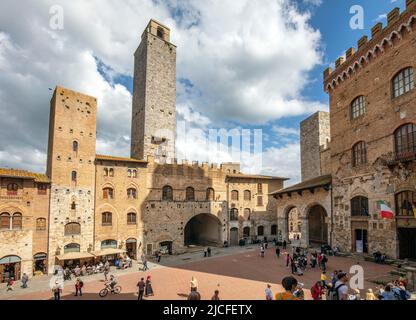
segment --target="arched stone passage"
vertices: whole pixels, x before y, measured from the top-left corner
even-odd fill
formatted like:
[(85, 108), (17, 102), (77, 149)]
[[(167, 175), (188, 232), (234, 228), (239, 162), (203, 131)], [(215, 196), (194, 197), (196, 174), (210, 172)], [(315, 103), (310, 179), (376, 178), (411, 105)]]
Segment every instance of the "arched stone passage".
[(301, 239), (301, 229), (302, 225), (301, 221), (300, 212), (298, 208), (296, 207), (290, 207), (286, 212), (286, 226), (287, 234), (286, 239), (289, 240), (297, 240), (297, 238)]
[(328, 243), (328, 226), (326, 221), (327, 213), (325, 209), (320, 205), (315, 205), (309, 209), (308, 213), (309, 237), (309, 241), (310, 245), (315, 245), (319, 244), (320, 245)]
[(216, 246), (222, 244), (221, 237), (221, 231), (222, 227), (221, 223), (219, 219), (213, 215), (209, 214), (201, 214), (192, 218), (187, 224), (185, 228), (184, 237), (184, 242), (185, 246), (195, 245), (198, 246), (209, 246), (207, 245)]

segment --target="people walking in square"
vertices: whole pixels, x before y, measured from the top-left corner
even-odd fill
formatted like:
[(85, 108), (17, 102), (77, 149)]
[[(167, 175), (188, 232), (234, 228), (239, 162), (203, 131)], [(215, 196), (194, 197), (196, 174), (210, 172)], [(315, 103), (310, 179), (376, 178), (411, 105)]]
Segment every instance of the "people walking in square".
[(78, 296), (78, 293), (81, 297), (82, 296), (83, 282), (80, 278), (77, 278), (75, 285), (75, 292), (76, 290), (75, 296)]
[(145, 297), (152, 296), (154, 296), (154, 294), (152, 286), (151, 276), (148, 276), (145, 283)]
[(146, 271), (149, 270), (147, 263), (147, 259), (145, 255), (143, 254), (141, 257), (142, 262), (143, 266), (143, 267), (142, 271)]
[(26, 289), (28, 286), (29, 277), (28, 276), (25, 272), (22, 276), (21, 283), (22, 281), (22, 285), (21, 288)]
[(378, 300), (373, 292), (373, 291), (370, 287), (370, 290), (369, 288), (366, 294), (366, 300)]
[(58, 282), (59, 281), (56, 281), (54, 287), (53, 286), (52, 291), (54, 296), (54, 300), (57, 301), (61, 300), (61, 297), (62, 289)]
[(267, 286), (265, 290), (266, 298), (267, 301), (269, 301), (273, 300), (273, 294), (271, 289), (271, 285), (269, 284), (267, 284)]
[(210, 246), (209, 248), (208, 246), (207, 251), (208, 257), (211, 257), (211, 252), (212, 254), (211, 250)]
[(263, 259), (265, 256), (265, 250), (263, 246), (263, 244), (260, 249), (260, 255)]
[(13, 291), (14, 279), (13, 277), (12, 277), (8, 279), (7, 284), (7, 288), (6, 292)]
[(213, 297), (210, 299), (213, 301), (219, 301), (220, 299), (219, 294), (219, 290), (215, 290)]
[(278, 247), (276, 247), (276, 255), (279, 260), (280, 257), (280, 248)]
[(195, 291), (198, 291), (198, 282), (196, 278), (194, 277), (192, 277), (190, 284), (191, 292), (193, 291), (197, 292)]
[(283, 247), (282, 245), (283, 250), (286, 250), (287, 248), (287, 243), (285, 239), (283, 242)]
[(324, 293), (324, 287), (321, 281), (318, 281), (311, 289), (311, 294), (313, 299), (316, 300), (322, 300), (322, 297)]
[(321, 275), (320, 280), (324, 288), (328, 287), (327, 286), (327, 279), (326, 272), (324, 271), (322, 271)]
[(142, 279), (138, 282), (137, 286), (138, 288), (138, 300), (143, 300), (144, 292), (145, 292), (146, 284), (144, 281), (144, 278), (140, 278)]
[(290, 254), (288, 253), (286, 253), (286, 267), (288, 268), (290, 263), (291, 257), (290, 259)]

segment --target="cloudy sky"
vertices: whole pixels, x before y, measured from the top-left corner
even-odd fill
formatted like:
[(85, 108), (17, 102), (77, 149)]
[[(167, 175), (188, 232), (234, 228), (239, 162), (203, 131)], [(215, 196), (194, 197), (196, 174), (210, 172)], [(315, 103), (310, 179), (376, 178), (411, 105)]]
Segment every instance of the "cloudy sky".
[[(178, 46), (177, 59), (177, 103), (178, 121), (186, 121), (186, 128), (197, 128), (206, 134), (209, 129), (261, 129), (263, 133), (261, 159), (261, 167), (257, 159), (243, 160), (243, 171), (291, 177), (294, 183), (300, 178), (299, 122), (318, 110), (327, 110), (327, 97), (322, 88), (322, 71), (379, 21), (385, 22), (385, 14), (396, 6), (403, 7), (405, 0), (336, 0), (110, 0), (37, 0), (2, 0), (0, 6), (0, 166), (45, 172), (49, 114), (50, 88), (60, 85), (97, 97), (99, 104), (97, 153), (129, 157), (130, 147), (133, 53), (139, 44), (141, 34), (151, 17), (171, 27), (171, 41)], [(178, 137), (178, 153), (189, 160), (207, 161), (208, 154), (200, 139), (189, 139), (183, 134)], [(349, 25), (351, 5), (361, 4), (365, 11), (365, 30), (352, 30)], [(62, 6), (64, 17), (64, 30), (55, 30), (50, 27), (51, 9), (55, 5)], [(227, 152), (218, 154), (217, 162), (234, 160)]]

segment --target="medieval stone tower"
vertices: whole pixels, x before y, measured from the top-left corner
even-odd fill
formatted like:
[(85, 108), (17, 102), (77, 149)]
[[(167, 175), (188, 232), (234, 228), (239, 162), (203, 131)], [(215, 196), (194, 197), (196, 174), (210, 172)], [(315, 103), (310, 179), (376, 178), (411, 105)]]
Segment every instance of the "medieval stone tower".
[(132, 134), (131, 157), (137, 159), (146, 159), (149, 155), (154, 156), (156, 161), (160, 163), (170, 162), (175, 156), (176, 120), (176, 46), (170, 43), (170, 29), (152, 19), (143, 33), (141, 43), (135, 54), (132, 123)]
[(95, 183), (96, 129), (96, 121), (97, 103), (96, 99), (61, 87), (57, 87), (51, 101), (47, 170), (47, 174), (53, 182), (51, 186), (50, 211), (49, 262), (49, 270), (52, 271), (52, 266), (58, 262), (60, 256), (73, 252), (91, 252), (93, 248)]
[(323, 162), (327, 160), (325, 159), (326, 153), (321, 152), (327, 148), (330, 141), (330, 118), (328, 112), (317, 112), (305, 120), (301, 122), (300, 128), (301, 142), (301, 167), (302, 181), (306, 181), (326, 174)]

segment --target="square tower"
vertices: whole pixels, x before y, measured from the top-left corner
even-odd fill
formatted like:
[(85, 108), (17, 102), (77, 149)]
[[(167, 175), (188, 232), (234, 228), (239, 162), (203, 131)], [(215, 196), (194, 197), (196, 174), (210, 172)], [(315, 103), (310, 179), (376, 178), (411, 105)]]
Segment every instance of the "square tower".
[(50, 198), (49, 245), (49, 271), (53, 273), (53, 266), (57, 264), (63, 265), (66, 255), (76, 252), (81, 256), (93, 250), (94, 219), (96, 139), (96, 125), (97, 103), (96, 98), (72, 91), (61, 87), (57, 87), (51, 100), (47, 170), (47, 174), (52, 181)]
[(301, 138), (301, 167), (302, 181), (305, 181), (324, 175), (326, 168), (322, 167), (324, 160), (322, 157), (322, 150), (327, 148), (330, 141), (330, 122), (329, 113), (320, 111), (314, 114), (305, 120), (301, 122), (300, 128)]
[(156, 162), (162, 163), (171, 162), (175, 157), (176, 121), (176, 46), (170, 43), (170, 29), (152, 19), (143, 33), (141, 43), (135, 54), (133, 100), (132, 116), (131, 157), (137, 159), (145, 159), (149, 156), (154, 156)]

